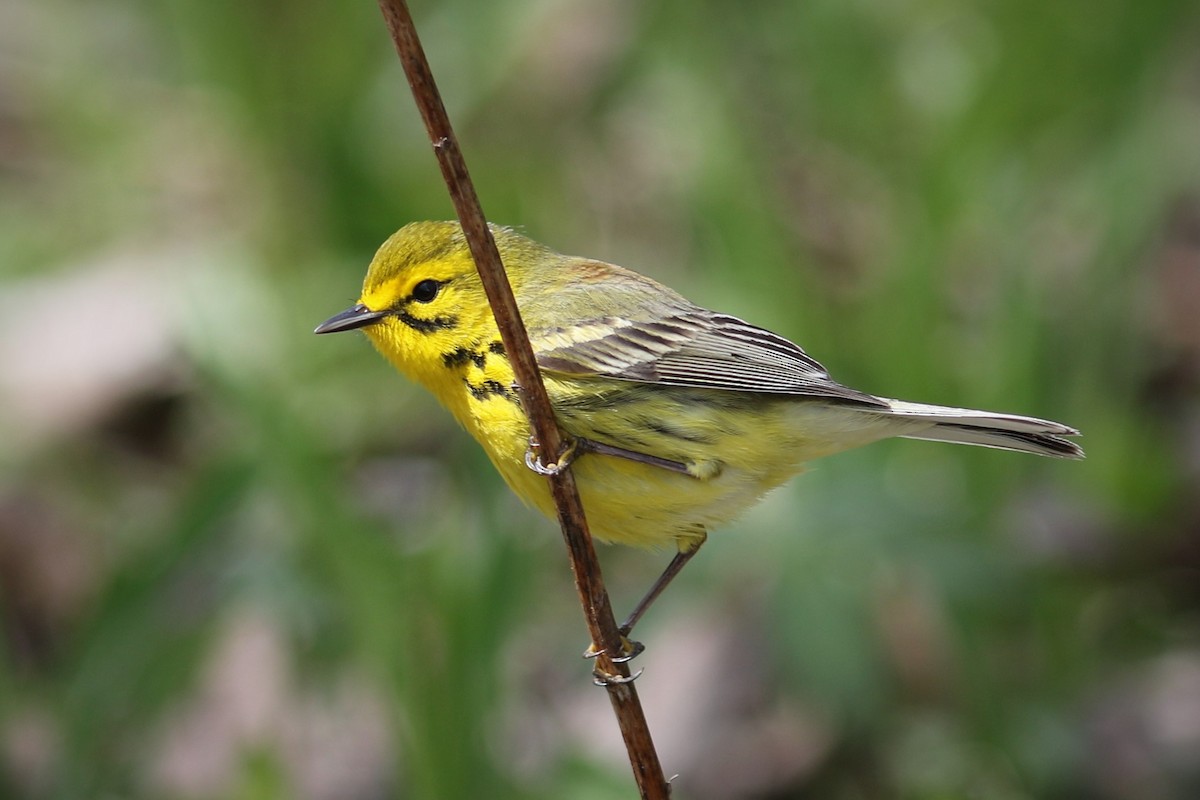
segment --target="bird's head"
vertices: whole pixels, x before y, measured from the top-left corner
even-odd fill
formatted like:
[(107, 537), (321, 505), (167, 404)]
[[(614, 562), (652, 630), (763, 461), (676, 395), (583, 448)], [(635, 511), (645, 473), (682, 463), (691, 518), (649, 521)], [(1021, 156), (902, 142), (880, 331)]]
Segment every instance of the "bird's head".
[[(395, 366), (409, 376), (427, 385), (443, 377), (445, 363), (457, 353), (473, 350), (498, 338), (496, 326), (462, 229), (457, 222), (413, 222), (400, 229), (380, 247), (369, 267), (358, 303), (322, 323), (314, 331), (319, 334), (361, 329)], [(519, 289), (528, 268), (546, 248), (506, 228), (490, 226), (514, 289)]]

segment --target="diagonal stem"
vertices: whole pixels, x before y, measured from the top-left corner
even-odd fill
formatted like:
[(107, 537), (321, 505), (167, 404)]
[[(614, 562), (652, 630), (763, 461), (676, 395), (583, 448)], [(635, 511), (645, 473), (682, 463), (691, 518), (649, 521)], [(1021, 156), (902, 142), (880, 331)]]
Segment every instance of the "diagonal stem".
[[(556, 459), (564, 453), (563, 441), (514, 297), (408, 9), (405, 0), (378, 0), (428, 133), (520, 387), (522, 403), (542, 452)], [(573, 476), (568, 467), (548, 477), (581, 602), (597, 658), (598, 672), (620, 678), (629, 678), (628, 667), (607, 655), (622, 653), (622, 643)], [(606, 685), (641, 795), (648, 800), (666, 800), (671, 795), (634, 685), (610, 679)]]

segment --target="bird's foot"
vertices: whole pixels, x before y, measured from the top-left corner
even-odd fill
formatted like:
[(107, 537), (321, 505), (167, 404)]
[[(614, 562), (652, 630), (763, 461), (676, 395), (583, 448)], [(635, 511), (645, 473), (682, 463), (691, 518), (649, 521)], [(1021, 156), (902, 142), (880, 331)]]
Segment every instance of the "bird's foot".
[[(620, 634), (621, 644), (621, 653), (610, 657), (614, 663), (627, 663), (642, 653), (645, 648), (642, 643), (627, 638), (627, 632), (622, 630)], [(594, 659), (606, 652), (592, 643), (581, 656), (586, 659)]]
[(529, 469), (538, 474), (546, 476), (557, 475), (571, 465), (579, 454), (578, 441), (570, 440), (556, 461), (549, 464), (543, 462), (538, 451), (541, 445), (531, 436), (525, 456), (525, 464)]

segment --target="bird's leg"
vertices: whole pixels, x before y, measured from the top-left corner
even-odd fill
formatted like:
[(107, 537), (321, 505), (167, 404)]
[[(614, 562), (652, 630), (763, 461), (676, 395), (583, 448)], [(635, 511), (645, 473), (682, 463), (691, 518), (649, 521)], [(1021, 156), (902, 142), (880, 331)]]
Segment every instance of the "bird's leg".
[(631, 613), (619, 627), (619, 631), (623, 637), (628, 635), (650, 606), (684, 567), (695, 555), (707, 538), (705, 534), (697, 540), (692, 540), (680, 548), (664, 570), (637, 604)]
[(576, 446), (579, 451), (618, 457), (637, 462), (684, 474), (691, 475), (687, 465), (681, 462), (626, 449), (584, 438), (575, 439)]
[[(622, 654), (611, 659), (616, 662), (627, 662), (641, 653), (645, 649), (641, 643), (628, 638), (633, 628), (652, 604), (697, 552), (706, 539), (706, 534), (702, 533), (700, 538), (691, 540), (680, 548), (664, 570), (637, 604), (632, 612), (618, 628), (622, 644)], [(585, 658), (595, 658), (600, 653), (592, 644), (583, 654)]]
[[(550, 464), (545, 464), (538, 455), (539, 443), (531, 437), (525, 456), (526, 467), (539, 474), (549, 476), (555, 475), (568, 467), (582, 454), (589, 453), (618, 457), (695, 477), (684, 463), (615, 446), (580, 437), (570, 439), (558, 460)], [(627, 638), (632, 629), (655, 600), (695, 554), (706, 539), (706, 534), (702, 530), (699, 536), (681, 545), (675, 556), (619, 628), (622, 646), (622, 654), (611, 659), (615, 662), (627, 662), (642, 652), (645, 647), (640, 643)], [(601, 654), (592, 644), (584, 653), (584, 658), (594, 658)]]
[(526, 467), (541, 475), (555, 475), (570, 465), (579, 456), (585, 453), (613, 456), (692, 476), (687, 465), (681, 462), (626, 449), (580, 437), (570, 440), (562, 455), (554, 463), (545, 464), (537, 453), (540, 446), (532, 437), (525, 456)]

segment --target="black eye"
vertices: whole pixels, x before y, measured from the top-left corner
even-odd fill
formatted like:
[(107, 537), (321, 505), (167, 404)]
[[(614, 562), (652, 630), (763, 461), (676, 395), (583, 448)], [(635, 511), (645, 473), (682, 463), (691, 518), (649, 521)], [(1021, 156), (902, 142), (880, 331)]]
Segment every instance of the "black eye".
[(419, 302), (426, 303), (431, 302), (437, 295), (441, 286), (438, 281), (431, 279), (425, 279), (418, 283), (414, 288), (411, 295), (413, 299)]

